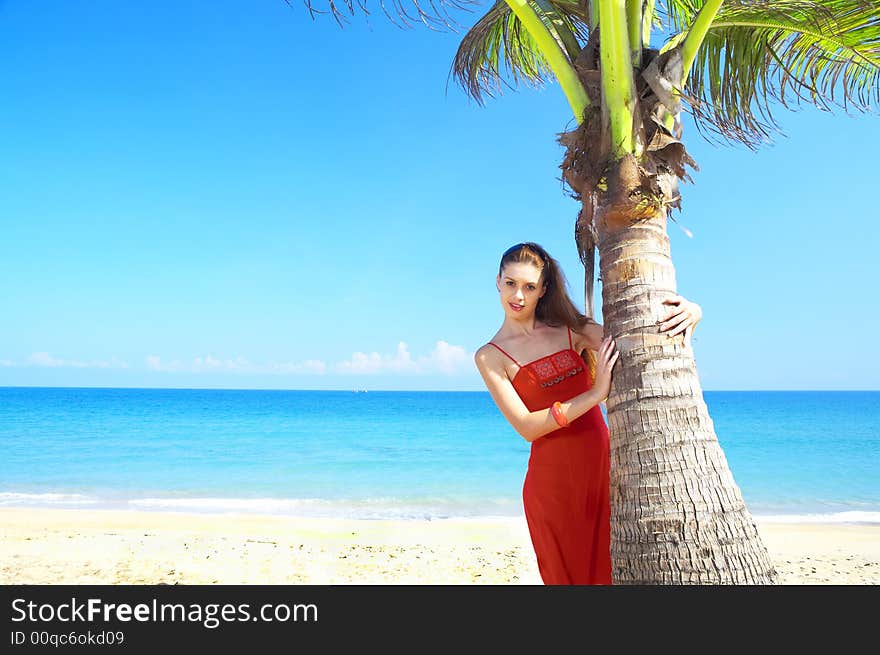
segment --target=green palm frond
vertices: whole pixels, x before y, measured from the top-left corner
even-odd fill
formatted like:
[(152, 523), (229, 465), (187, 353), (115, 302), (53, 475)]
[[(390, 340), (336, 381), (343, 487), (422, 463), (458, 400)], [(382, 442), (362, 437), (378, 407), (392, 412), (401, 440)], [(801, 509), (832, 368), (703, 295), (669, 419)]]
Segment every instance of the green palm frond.
[[(536, 87), (554, 78), (547, 61), (528, 32), (506, 2), (499, 0), (487, 12), (463, 37), (454, 60), (451, 73), (469, 95), (482, 104), (484, 95), (492, 96), (506, 85), (512, 88), (521, 80)], [(572, 62), (589, 35), (588, 9), (574, 0), (539, 0), (544, 9), (542, 21), (553, 33), (560, 46)], [(512, 79), (512, 83), (505, 80), (505, 74)]]
[[(738, 141), (752, 147), (768, 139), (770, 132), (779, 129), (770, 106), (776, 101), (788, 109), (806, 102), (828, 111), (834, 106), (861, 111), (873, 111), (880, 102), (880, 13), (875, 2), (864, 0), (743, 0), (723, 4), (698, 53), (683, 93), (690, 102), (699, 129), (704, 133), (711, 132), (729, 141)], [(666, 10), (675, 28), (686, 30), (704, 0), (666, 0)]]
[[(379, 0), (378, 4), (381, 10), (392, 23), (402, 28), (408, 28), (420, 22), (432, 30), (454, 30), (463, 27), (449, 15), (449, 10), (458, 10), (471, 11), (470, 7), (480, 4), (480, 0), (420, 0), (411, 0), (407, 3), (400, 0)], [(318, 15), (330, 14), (342, 28), (349, 18), (358, 14), (371, 15), (366, 0), (302, 0), (313, 19)], [(292, 0), (284, 0), (287, 4), (292, 6)], [(323, 9), (317, 5), (323, 5)]]
[(694, 18), (699, 10), (705, 4), (705, 0), (658, 0), (657, 5), (657, 12), (666, 18), (664, 23), (668, 22), (669, 26), (675, 29), (676, 32), (686, 31), (693, 22)]

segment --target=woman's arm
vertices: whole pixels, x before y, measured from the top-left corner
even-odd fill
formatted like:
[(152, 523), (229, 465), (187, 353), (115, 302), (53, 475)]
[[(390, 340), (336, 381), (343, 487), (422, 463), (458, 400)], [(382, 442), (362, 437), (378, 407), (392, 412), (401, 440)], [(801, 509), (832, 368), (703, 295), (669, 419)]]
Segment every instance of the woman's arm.
[[(686, 341), (688, 345), (695, 329), (702, 318), (702, 308), (696, 303), (688, 300), (681, 296), (675, 295), (662, 302), (672, 306), (667, 314), (660, 321), (660, 332), (668, 332), (667, 336), (672, 337), (684, 332)], [(579, 352), (586, 348), (597, 351), (603, 339), (604, 327), (597, 323), (588, 323), (577, 333), (581, 337), (576, 348)]]
[(671, 310), (661, 319), (660, 332), (668, 332), (668, 336), (672, 337), (684, 332), (685, 343), (689, 345), (694, 331), (702, 316), (702, 309), (698, 304), (687, 300), (681, 296), (674, 296), (663, 302), (672, 306)]
[[(501, 412), (514, 429), (527, 441), (531, 442), (559, 428), (549, 409), (530, 412), (517, 393), (505, 372), (503, 364), (491, 351), (491, 346), (485, 345), (475, 353), (474, 360), (490, 394)], [(610, 389), (611, 371), (619, 353), (615, 352), (613, 343), (609, 338), (601, 344), (597, 364), (596, 382), (591, 389), (566, 401), (561, 401), (562, 412), (570, 422), (587, 412), (606, 398)]]

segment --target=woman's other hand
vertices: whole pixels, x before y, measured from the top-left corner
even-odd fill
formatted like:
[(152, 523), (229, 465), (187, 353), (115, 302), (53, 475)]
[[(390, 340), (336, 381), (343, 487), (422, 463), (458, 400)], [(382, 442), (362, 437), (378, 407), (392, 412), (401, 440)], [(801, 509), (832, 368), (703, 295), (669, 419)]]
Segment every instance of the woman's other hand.
[(619, 352), (615, 350), (615, 345), (610, 336), (604, 339), (597, 353), (596, 372), (593, 388), (599, 397), (599, 401), (603, 402), (609, 395), (612, 376), (612, 370), (619, 356)]
[(693, 333), (696, 326), (702, 318), (702, 311), (699, 305), (684, 298), (676, 295), (663, 301), (664, 304), (671, 305), (670, 311), (660, 320), (660, 332), (667, 332), (670, 338), (684, 332), (685, 343), (690, 347)]

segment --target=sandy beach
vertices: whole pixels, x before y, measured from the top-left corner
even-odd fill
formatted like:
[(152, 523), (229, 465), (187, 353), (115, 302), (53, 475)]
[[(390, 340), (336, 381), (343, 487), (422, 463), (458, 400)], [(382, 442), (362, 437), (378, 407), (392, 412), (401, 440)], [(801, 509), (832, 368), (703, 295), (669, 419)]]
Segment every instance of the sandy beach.
[[(165, 513), (136, 511), (0, 509), (0, 584), (541, 584), (524, 520), (518, 518), (391, 521), (302, 518), (275, 516)], [(880, 584), (880, 525), (758, 523), (784, 584)]]

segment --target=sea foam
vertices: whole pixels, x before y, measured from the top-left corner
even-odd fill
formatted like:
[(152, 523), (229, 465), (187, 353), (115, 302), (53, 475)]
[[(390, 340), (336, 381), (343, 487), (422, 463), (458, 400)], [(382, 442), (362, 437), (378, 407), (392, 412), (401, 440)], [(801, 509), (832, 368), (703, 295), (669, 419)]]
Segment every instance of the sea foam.
[(797, 514), (753, 515), (757, 523), (774, 523), (825, 524), (834, 523), (869, 524), (880, 524), (880, 512), (862, 511), (846, 511), (834, 513)]

